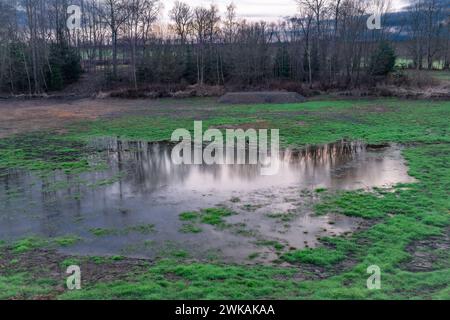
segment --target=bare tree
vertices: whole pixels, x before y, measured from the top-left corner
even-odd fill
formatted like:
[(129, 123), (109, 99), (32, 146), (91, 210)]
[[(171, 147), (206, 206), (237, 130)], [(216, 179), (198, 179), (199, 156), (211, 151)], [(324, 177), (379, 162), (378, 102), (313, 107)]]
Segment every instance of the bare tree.
[[(136, 90), (141, 81), (163, 84), (205, 84), (216, 85), (229, 84), (243, 86), (273, 86), (286, 81), (302, 87), (304, 82), (310, 87), (318, 86), (322, 89), (338, 86), (347, 87), (370, 83), (372, 54), (382, 41), (392, 41), (400, 32), (388, 27), (381, 30), (368, 30), (366, 23), (368, 16), (374, 13), (382, 14), (384, 25), (388, 16), (390, 0), (295, 0), (299, 6), (298, 15), (275, 22), (248, 22), (237, 17), (237, 7), (231, 2), (222, 16), (216, 6), (191, 8), (188, 3), (177, 1), (169, 11), (171, 21), (170, 30), (157, 23), (162, 1), (154, 0), (74, 0), (69, 3), (81, 5), (83, 14), (81, 29), (71, 33), (66, 26), (68, 0), (1, 0), (0, 5), (0, 89), (15, 92), (39, 93), (54, 88), (55, 83), (67, 82), (62, 71), (65, 60), (73, 62), (74, 68), (79, 62), (71, 52), (78, 53), (86, 72), (111, 71), (107, 66), (112, 66), (111, 79), (118, 77), (119, 56), (124, 58), (120, 69)], [(440, 0), (414, 0), (407, 12), (408, 17), (400, 35), (407, 37), (408, 53), (417, 68), (433, 68), (436, 61), (443, 61), (444, 67), (450, 65), (449, 11)], [(400, 48), (405, 45), (397, 43)]]
[(191, 34), (193, 26), (193, 18), (194, 14), (188, 4), (181, 2), (177, 1), (174, 6), (169, 13), (170, 17), (174, 24), (173, 27), (176, 33), (180, 38), (182, 44), (185, 44), (189, 34)]
[(230, 44), (234, 42), (238, 26), (237, 16), (236, 11), (236, 7), (234, 3), (230, 3), (226, 8), (226, 10), (224, 22), (224, 31), (225, 41)]
[(131, 69), (133, 83), (136, 91), (138, 87), (136, 69), (137, 61), (137, 47), (139, 43), (143, 43), (147, 30), (156, 19), (160, 8), (158, 0), (129, 0), (125, 8), (127, 17), (126, 21), (122, 24), (121, 28), (128, 39), (130, 46), (132, 71)]
[(117, 67), (118, 63), (117, 59), (118, 51), (118, 37), (120, 28), (124, 24), (127, 19), (130, 12), (127, 8), (127, 0), (104, 0), (103, 4), (100, 8), (99, 13), (110, 29), (112, 41), (113, 71), (113, 77), (117, 79)]

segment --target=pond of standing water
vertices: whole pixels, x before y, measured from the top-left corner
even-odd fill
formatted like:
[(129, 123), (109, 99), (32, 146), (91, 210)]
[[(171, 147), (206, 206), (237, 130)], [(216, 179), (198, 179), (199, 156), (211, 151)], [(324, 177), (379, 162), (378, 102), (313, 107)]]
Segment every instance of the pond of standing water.
[[(153, 258), (173, 249), (187, 250), (193, 256), (199, 258), (214, 256), (235, 262), (246, 262), (249, 255), (258, 252), (259, 256), (255, 261), (269, 261), (277, 258), (273, 247), (261, 245), (265, 241), (276, 241), (288, 248), (315, 247), (319, 237), (352, 232), (358, 228), (360, 220), (338, 215), (315, 216), (311, 208), (317, 197), (315, 190), (319, 188), (352, 190), (388, 186), (398, 183), (414, 182), (409, 176), (399, 147), (395, 145), (380, 149), (371, 149), (360, 143), (341, 142), (328, 145), (306, 147), (298, 151), (286, 150), (280, 153), (280, 170), (275, 176), (261, 176), (259, 165), (174, 165), (171, 160), (171, 145), (162, 143), (130, 142), (111, 139), (95, 140), (96, 146), (105, 149), (104, 156), (108, 164), (108, 170), (71, 176), (58, 171), (43, 179), (30, 172), (13, 170), (7, 175), (0, 178), (0, 239), (11, 240), (31, 235), (49, 237), (74, 235), (83, 239), (74, 245), (60, 250), (73, 254), (106, 255), (121, 255)], [(223, 205), (238, 213), (226, 218), (227, 228), (220, 228), (201, 224), (202, 233), (180, 233), (183, 223), (179, 218), (179, 213), (212, 207)], [(135, 232), (132, 226), (154, 224), (154, 233)], [(92, 234), (95, 227), (110, 230), (129, 230), (129, 232), (113, 232), (100, 236)]]

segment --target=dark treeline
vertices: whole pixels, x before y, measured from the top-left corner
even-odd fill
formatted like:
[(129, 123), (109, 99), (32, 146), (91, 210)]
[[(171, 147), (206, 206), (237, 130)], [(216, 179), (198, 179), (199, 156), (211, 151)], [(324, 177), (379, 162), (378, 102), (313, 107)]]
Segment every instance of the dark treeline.
[[(405, 67), (421, 69), (439, 67), (448, 68), (450, 60), (449, 47), (450, 41), (449, 6), (447, 0), (416, 0), (408, 7), (400, 24), (393, 27), (389, 22), (389, 2), (382, 0), (297, 0), (298, 12), (276, 23), (246, 21), (238, 18), (236, 5), (230, 4), (223, 13), (214, 5), (207, 7), (191, 7), (187, 3), (177, 2), (169, 12), (170, 24), (166, 27), (161, 18), (162, 2), (155, 0), (0, 0), (0, 91), (12, 93), (28, 93), (33, 94), (60, 89), (78, 79), (82, 71), (105, 74), (105, 81), (125, 81), (135, 88), (145, 84), (192, 84), (257, 86), (280, 82), (301, 84), (309, 86), (318, 85), (324, 88), (357, 86), (370, 83), (392, 71), (395, 61), (395, 49), (401, 46)], [(68, 5), (78, 5), (82, 12), (80, 29), (69, 29), (66, 22), (72, 13), (67, 13)], [(380, 30), (370, 30), (367, 25), (368, 16), (376, 12), (382, 16)], [(398, 43), (399, 34), (405, 40)]]

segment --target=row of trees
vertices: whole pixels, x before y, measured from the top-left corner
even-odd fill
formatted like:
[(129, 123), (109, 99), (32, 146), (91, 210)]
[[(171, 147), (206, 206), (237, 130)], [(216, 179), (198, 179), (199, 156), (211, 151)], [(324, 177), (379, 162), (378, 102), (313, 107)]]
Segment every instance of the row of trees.
[(61, 1), (24, 0), (20, 2), (12, 0), (1, 0), (0, 5), (0, 91), (38, 93), (47, 90), (59, 90), (66, 84), (77, 80), (81, 72), (80, 58), (76, 51), (68, 43), (64, 28), (66, 5)]
[[(325, 87), (358, 85), (390, 71), (393, 66), (395, 40), (399, 34), (407, 34), (408, 54), (416, 68), (433, 68), (433, 61), (439, 60), (449, 67), (449, 9), (442, 0), (416, 0), (408, 9), (407, 17), (400, 26), (371, 31), (367, 26), (367, 18), (375, 12), (382, 16), (382, 27), (389, 11), (389, 0), (296, 0), (299, 8), (297, 13), (276, 23), (246, 21), (238, 18), (236, 6), (231, 3), (222, 14), (214, 4), (208, 7), (192, 7), (186, 3), (178, 2), (169, 10), (170, 25), (167, 29), (159, 20), (163, 6), (159, 0), (70, 0), (12, 0), (0, 0), (0, 91), (38, 93), (43, 91), (60, 89), (65, 85), (78, 79), (82, 67), (89, 72), (104, 72), (112, 81), (123, 77), (136, 88), (142, 83), (237, 84), (253, 86), (275, 81), (303, 82), (311, 85), (318, 83)], [(69, 5), (80, 5), (82, 15), (79, 29), (68, 29), (66, 23), (71, 14), (66, 12)]]
[(409, 52), (415, 68), (420, 69), (424, 68), (433, 69), (433, 64), (436, 60), (441, 61), (446, 68), (449, 68), (450, 62), (450, 56), (449, 52), (450, 48), (450, 0), (415, 0), (408, 8), (408, 22), (406, 29), (411, 39), (409, 46)]

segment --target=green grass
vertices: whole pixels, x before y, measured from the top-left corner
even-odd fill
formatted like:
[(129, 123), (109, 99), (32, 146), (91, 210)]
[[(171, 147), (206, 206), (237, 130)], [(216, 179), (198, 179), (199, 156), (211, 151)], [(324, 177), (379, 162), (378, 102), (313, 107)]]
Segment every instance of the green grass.
[(200, 213), (198, 212), (184, 212), (179, 215), (179, 219), (182, 221), (195, 221), (199, 219), (200, 215)]
[(201, 233), (203, 231), (200, 227), (190, 223), (186, 223), (188, 224), (183, 224), (179, 231), (183, 233)]
[(194, 226), (194, 223), (200, 223), (207, 224), (215, 226), (224, 226), (225, 224), (224, 218), (230, 216), (235, 213), (226, 208), (220, 207), (210, 208), (204, 209), (198, 212), (184, 212), (179, 215), (179, 219), (182, 221), (189, 221), (192, 223), (184, 225), (187, 226), (189, 225)]
[[(406, 248), (413, 242), (443, 235), (450, 226), (450, 141), (449, 127), (450, 101), (405, 101), (394, 99), (313, 101), (302, 104), (235, 106), (218, 106), (205, 117), (204, 128), (227, 124), (266, 122), (270, 128), (279, 128), (283, 146), (301, 146), (307, 144), (332, 142), (341, 139), (363, 140), (369, 143), (393, 142), (405, 144), (403, 154), (408, 163), (409, 173), (417, 179), (416, 183), (395, 186), (392, 190), (376, 189), (372, 191), (333, 192), (328, 190), (316, 190), (322, 201), (315, 208), (318, 214), (333, 212), (368, 220), (369, 227), (350, 235), (321, 239), (323, 246), (314, 249), (292, 250), (282, 253), (281, 259), (292, 263), (293, 267), (251, 266), (198, 262), (190, 260), (184, 251), (167, 259), (156, 260), (144, 273), (130, 274), (128, 280), (95, 282), (79, 291), (62, 293), (59, 298), (66, 299), (313, 299), (450, 299), (448, 256), (440, 251), (434, 269), (423, 272), (411, 272), (403, 267), (411, 258)], [(32, 152), (28, 145), (0, 144), (0, 167), (22, 167), (32, 169), (64, 168), (65, 162), (82, 169), (84, 158), (83, 143), (91, 136), (116, 136), (134, 139), (167, 140), (174, 129), (183, 127), (190, 128), (196, 116), (176, 117), (168, 115), (128, 117), (74, 124), (64, 136), (56, 135), (51, 139), (81, 143), (80, 147), (49, 141), (60, 150), (65, 150), (54, 157), (46, 158), (41, 151)], [(45, 293), (52, 289), (47, 284), (42, 287), (35, 285), (29, 275), (10, 270), (9, 274), (0, 273), (0, 297), (6, 298), (21, 295), (32, 297)], [(219, 226), (225, 225), (225, 218), (233, 213), (227, 209), (211, 208), (196, 212), (182, 213), (179, 219), (191, 228), (204, 224)], [(298, 280), (299, 269), (296, 264), (322, 267), (331, 272), (332, 276), (319, 280)], [(367, 267), (377, 265), (381, 268), (382, 290), (366, 289)], [(36, 244), (31, 241), (20, 241), (12, 247), (19, 254), (33, 248)], [(340, 264), (350, 259), (353, 263), (341, 269)]]
[(54, 239), (55, 244), (56, 243), (60, 246), (65, 247), (73, 245), (81, 240), (79, 237), (75, 236), (67, 236), (65, 237), (61, 237)]
[(17, 241), (12, 244), (12, 249), (14, 253), (24, 253), (32, 250), (35, 249), (44, 247), (48, 245), (48, 241), (37, 237), (29, 237)]
[[(397, 58), (396, 65), (398, 67), (408, 66), (412, 66), (414, 61), (412, 60), (414, 59), (404, 58)], [(442, 60), (434, 60), (432, 66), (435, 70), (436, 69), (442, 70), (444, 67), (444, 61)], [(444, 72), (442, 71), (435, 71), (421, 70), (424, 72)], [(423, 59), (422, 63), (424, 64), (422, 65), (427, 65), (427, 60), (425, 59)]]
[[(110, 264), (116, 261), (121, 261), (125, 259), (125, 257), (120, 255), (115, 255), (111, 256), (91, 256), (87, 258), (94, 263), (99, 265), (106, 264)], [(75, 265), (77, 265), (76, 262)]]
[(60, 264), (62, 268), (66, 268), (72, 265), (76, 265), (80, 266), (81, 264), (81, 260), (77, 258), (68, 258), (64, 260)]
[(29, 299), (33, 298), (50, 293), (55, 284), (54, 281), (47, 279), (33, 279), (29, 274), (22, 272), (9, 275), (0, 275), (0, 299), (8, 299), (12, 297), (19, 297), (22, 299)]
[(209, 208), (201, 211), (201, 216), (200, 221), (205, 224), (216, 225), (222, 225), (225, 223), (223, 218), (230, 216), (234, 214), (233, 212), (225, 208)]
[(25, 253), (31, 251), (35, 249), (45, 248), (61, 247), (66, 247), (71, 246), (82, 240), (76, 236), (69, 235), (60, 237), (45, 239), (41, 237), (32, 236), (21, 239), (13, 242), (10, 246), (13, 252), (17, 254)]
[(92, 234), (98, 237), (101, 237), (114, 235), (118, 233), (118, 231), (117, 230), (102, 228), (93, 228), (89, 230)]
[(33, 170), (49, 170), (60, 169), (69, 172), (75, 172), (89, 169), (88, 163), (85, 157), (87, 150), (84, 142), (76, 139), (56, 135), (50, 132), (38, 132), (5, 138), (0, 140), (0, 168), (25, 168)]
[(316, 265), (321, 266), (327, 266), (335, 264), (341, 261), (346, 257), (342, 253), (336, 250), (331, 250), (323, 248), (318, 248), (316, 249), (308, 249), (291, 252), (283, 255), (282, 258), (287, 261), (293, 263), (307, 263)]

